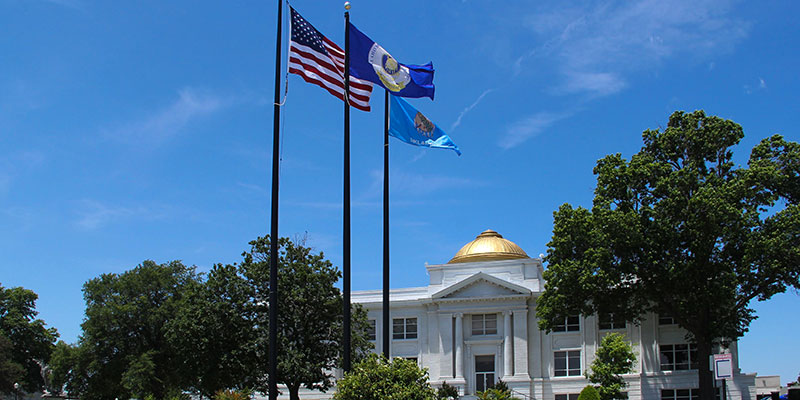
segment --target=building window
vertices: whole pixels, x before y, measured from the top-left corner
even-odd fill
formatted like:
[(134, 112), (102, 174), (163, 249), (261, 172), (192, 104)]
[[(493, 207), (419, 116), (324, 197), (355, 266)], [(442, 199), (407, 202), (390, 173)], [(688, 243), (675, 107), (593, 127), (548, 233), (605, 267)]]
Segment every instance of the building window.
[(376, 320), (368, 320), (368, 324), (366, 332), (367, 334), (367, 339), (370, 341), (375, 341), (376, 339)]
[(691, 389), (662, 389), (661, 394), (661, 400), (695, 400), (699, 399), (699, 390)]
[(693, 369), (698, 369), (697, 356), (697, 349), (696, 344), (677, 344), (673, 345), (660, 345), (660, 365), (662, 371), (686, 370)]
[(554, 332), (567, 332), (567, 331), (571, 332), (580, 330), (580, 320), (579, 316), (575, 315), (576, 316), (570, 316), (564, 319), (563, 324), (557, 324), (553, 329)]
[(475, 356), (476, 388), (478, 392), (484, 391), (494, 386), (495, 382), (495, 355), (481, 355), (479, 356)]
[[(690, 389), (661, 389), (661, 400), (699, 400), (699, 389), (695, 388)], [(721, 388), (715, 388), (715, 399), (721, 399)]]
[(393, 321), (393, 339), (417, 339), (417, 318), (394, 318)]
[(404, 357), (405, 360), (412, 361), (416, 364), (418, 364), (418, 357)]
[(472, 335), (490, 335), (497, 334), (497, 314), (477, 314), (472, 316)]
[(672, 316), (668, 315), (659, 315), (659, 325), (675, 325), (676, 323), (675, 319)]
[(554, 352), (554, 374), (556, 377), (563, 376), (581, 376), (580, 354), (581, 354), (580, 350), (573, 350), (571, 351), (558, 351)]
[(626, 322), (619, 319), (621, 318), (615, 318), (614, 313), (608, 314), (599, 314), (599, 321), (598, 325), (600, 330), (605, 330), (624, 329), (626, 326)]
[[(579, 393), (575, 393), (571, 394), (556, 394), (555, 396), (555, 400), (578, 400), (578, 399), (580, 395)], [(622, 395), (624, 399), (627, 399), (627, 392), (621, 392), (620, 394)]]
[(555, 400), (577, 400), (579, 397), (579, 393), (574, 393), (572, 394), (556, 394), (555, 396)]

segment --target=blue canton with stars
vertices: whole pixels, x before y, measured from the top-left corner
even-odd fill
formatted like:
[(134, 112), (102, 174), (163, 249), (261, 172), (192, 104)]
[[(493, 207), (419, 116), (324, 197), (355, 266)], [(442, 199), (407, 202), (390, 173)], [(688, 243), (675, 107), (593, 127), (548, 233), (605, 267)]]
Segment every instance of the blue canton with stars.
[(291, 41), (301, 45), (306, 46), (314, 50), (323, 54), (328, 54), (328, 53), (323, 44), (323, 35), (309, 23), (297, 12), (291, 7), (292, 26), (291, 24)]

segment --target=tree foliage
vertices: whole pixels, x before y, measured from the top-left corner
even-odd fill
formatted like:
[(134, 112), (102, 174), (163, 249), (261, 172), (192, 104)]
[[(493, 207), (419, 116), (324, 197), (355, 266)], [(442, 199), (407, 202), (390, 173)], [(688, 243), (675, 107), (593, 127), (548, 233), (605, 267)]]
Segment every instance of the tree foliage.
[(436, 399), (436, 392), (428, 382), (428, 374), (426, 369), (421, 369), (415, 361), (396, 358), (390, 361), (381, 355), (370, 354), (341, 379), (337, 383), (336, 391), (333, 396), (333, 400), (432, 400)]
[(179, 306), (187, 288), (200, 284), (193, 268), (187, 267), (177, 261), (162, 264), (146, 261), (133, 269), (120, 274), (104, 274), (84, 284), (84, 297), (87, 305), (86, 318), (82, 325), (83, 334), (80, 340), (81, 351), (73, 370), (83, 372), (72, 384), (74, 389), (81, 389), (81, 398), (123, 398), (152, 396), (158, 398), (164, 398), (170, 393), (181, 388), (183, 382), (182, 355), (167, 338), (168, 322), (181, 312)]
[(51, 394), (58, 395), (66, 394), (69, 397), (73, 397), (86, 391), (88, 376), (87, 370), (89, 360), (82, 348), (77, 345), (68, 344), (60, 340), (56, 345), (52, 353), (50, 361), (48, 364), (49, 370), (49, 376), (47, 389)]
[(251, 391), (247, 390), (218, 390), (213, 397), (214, 400), (248, 400), (252, 399), (252, 395)]
[[(146, 261), (132, 270), (119, 274), (105, 274), (86, 283), (83, 290), (87, 305), (83, 334), (77, 346), (59, 343), (51, 365), (51, 386), (54, 392), (62, 391), (85, 398), (176, 398), (185, 390), (210, 398), (220, 393), (249, 393), (253, 390), (267, 391), (269, 263), (269, 238), (258, 238), (244, 254), (242, 264), (214, 266), (208, 274), (196, 274), (194, 267), (186, 267), (177, 261), (163, 264)], [(339, 365), (342, 342), (342, 297), (335, 285), (341, 275), (322, 254), (284, 238), (280, 240), (279, 269), (279, 294), (278, 381), (287, 385), (292, 399), (297, 399), (300, 386), (324, 390), (331, 387), (334, 369)], [(366, 311), (356, 306), (353, 313), (353, 346), (357, 360), (368, 351), (371, 345), (366, 336), (367, 326)]]
[(477, 396), (479, 400), (521, 400), (518, 398), (513, 396), (512, 392), (506, 383), (501, 380), (497, 380), (499, 381), (491, 387), (482, 392), (478, 392)]
[(627, 384), (621, 375), (633, 372), (636, 355), (631, 346), (625, 339), (624, 335), (617, 333), (609, 333), (603, 337), (596, 353), (596, 357), (591, 366), (591, 373), (587, 374), (590, 382), (599, 385), (598, 392), (601, 400), (606, 400), (627, 399), (622, 393)]
[(581, 391), (578, 397), (578, 400), (600, 400), (601, 398), (599, 393), (595, 387), (588, 385)]
[(548, 249), (545, 291), (536, 308), (541, 328), (548, 330), (571, 314), (613, 313), (618, 318), (638, 322), (649, 312), (671, 315), (688, 333), (688, 339), (697, 343), (701, 398), (710, 400), (712, 391), (708, 360), (714, 340), (734, 340), (744, 334), (755, 315), (749, 305), (752, 299), (765, 300), (789, 287), (800, 288), (800, 146), (777, 135), (763, 140), (752, 150), (747, 167), (733, 168), (732, 149), (743, 137), (742, 127), (735, 123), (697, 111), (693, 113), (675, 112), (670, 118), (665, 130), (644, 130), (642, 149), (627, 161), (620, 154), (605, 156), (596, 165), (597, 185), (591, 210), (564, 204), (554, 213), (554, 233)]
[(14, 383), (22, 380), (25, 375), (25, 370), (22, 365), (14, 361), (13, 357), (14, 353), (14, 347), (12, 342), (4, 334), (0, 333), (0, 392), (5, 393), (11, 393), (13, 390)]
[(170, 321), (167, 334), (167, 338), (182, 356), (182, 367), (185, 371), (184, 388), (209, 398), (228, 389), (245, 390), (255, 387), (264, 380), (265, 371), (263, 366), (267, 348), (259, 346), (268, 340), (258, 336), (254, 289), (241, 275), (238, 266), (217, 264), (213, 267), (203, 284), (190, 286), (182, 298), (180, 306), (181, 312)]
[(441, 384), (441, 387), (436, 390), (436, 395), (438, 400), (455, 400), (459, 398), (458, 388), (454, 386), (450, 385), (445, 381)]
[(5, 289), (0, 284), (0, 393), (11, 393), (14, 389), (14, 383), (19, 383), (26, 392), (34, 392), (43, 388), (45, 383), (42, 374), (42, 367), (49, 359), (58, 335), (55, 328), (47, 328), (44, 321), (35, 317), (39, 314), (35, 309), (35, 305), (38, 295), (33, 291), (19, 287)]
[[(328, 390), (333, 384), (333, 369), (339, 365), (343, 347), (342, 336), (343, 319), (342, 315), (343, 299), (339, 289), (334, 286), (341, 277), (341, 272), (334, 268), (331, 262), (325, 259), (323, 253), (314, 254), (311, 249), (295, 243), (287, 238), (280, 238), (279, 243), (278, 312), (278, 344), (280, 348), (277, 367), (278, 373), (277, 381), (286, 385), (292, 400), (300, 399), (298, 393), (301, 386), (309, 389)], [(244, 259), (240, 267), (244, 277), (254, 290), (258, 335), (266, 342), (269, 330), (268, 314), (270, 241), (268, 235), (251, 242), (251, 249), (243, 254)], [(366, 337), (368, 325), (365, 311), (357, 304), (351, 314), (351, 343), (353, 358), (356, 362), (365, 356), (372, 345)], [(264, 391), (268, 389), (265, 383), (258, 388)]]

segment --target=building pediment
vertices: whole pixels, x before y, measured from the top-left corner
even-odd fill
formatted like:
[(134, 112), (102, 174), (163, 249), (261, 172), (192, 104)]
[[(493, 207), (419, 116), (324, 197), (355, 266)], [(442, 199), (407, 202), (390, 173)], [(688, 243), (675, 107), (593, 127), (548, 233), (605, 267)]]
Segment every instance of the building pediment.
[(522, 296), (529, 296), (532, 292), (524, 287), (482, 272), (480, 272), (453, 284), (433, 294), (431, 299), (452, 300), (471, 300), (493, 298), (500, 298)]

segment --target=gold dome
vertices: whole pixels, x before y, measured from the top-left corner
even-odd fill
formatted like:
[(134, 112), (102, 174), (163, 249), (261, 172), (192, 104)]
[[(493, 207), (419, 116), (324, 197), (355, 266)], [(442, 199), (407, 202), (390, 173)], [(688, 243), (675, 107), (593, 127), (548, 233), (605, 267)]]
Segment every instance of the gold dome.
[(529, 258), (527, 254), (516, 244), (504, 238), (498, 233), (492, 230), (487, 230), (478, 235), (476, 239), (464, 245), (448, 263), (461, 263), (483, 261), (492, 261)]

